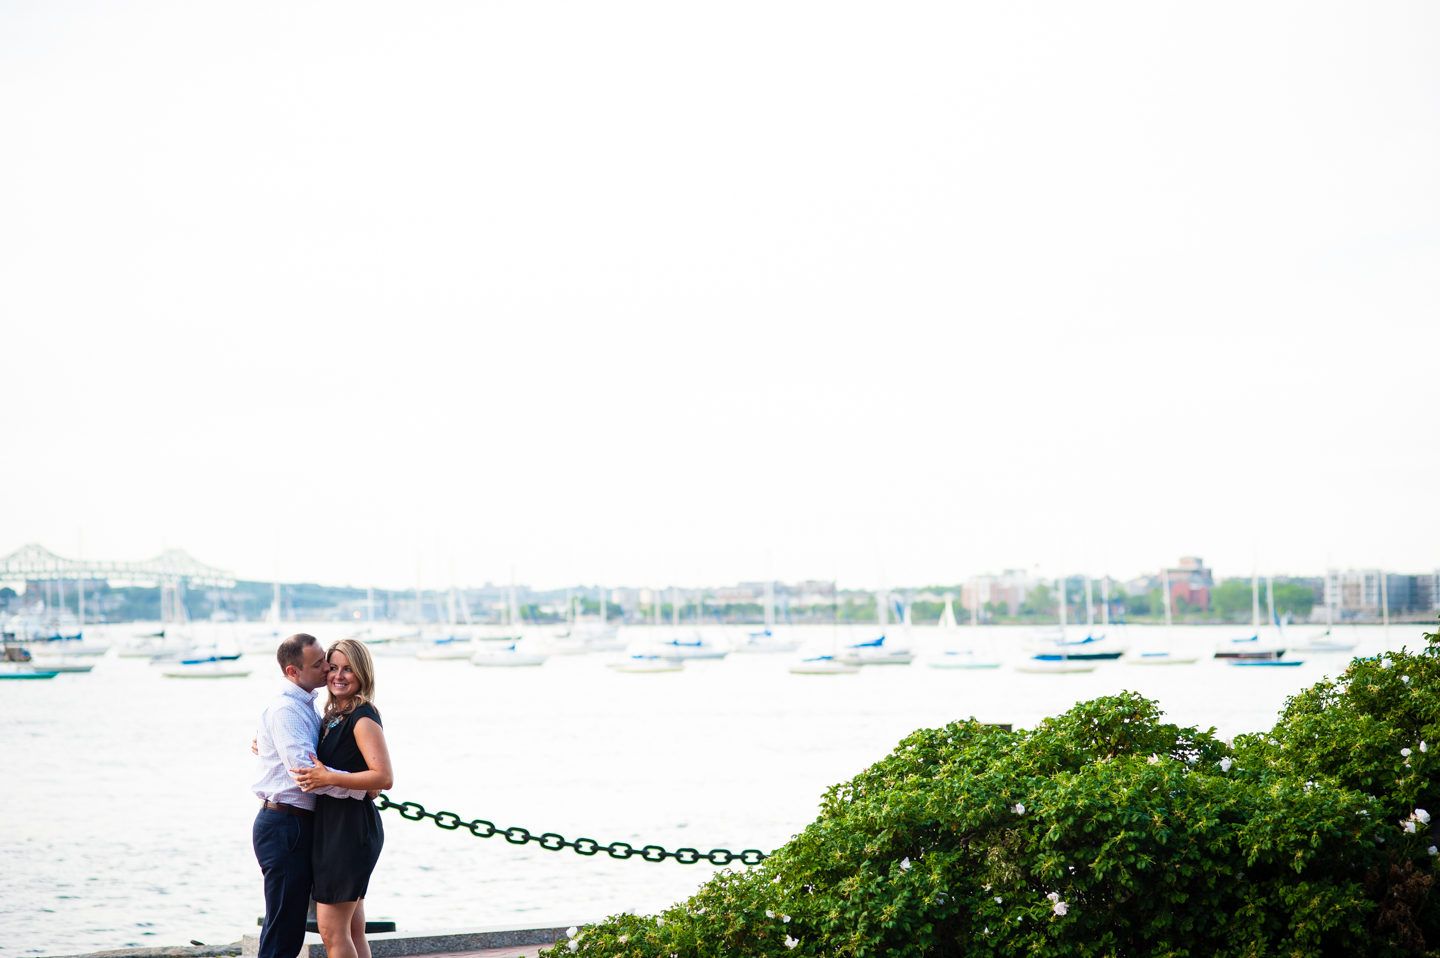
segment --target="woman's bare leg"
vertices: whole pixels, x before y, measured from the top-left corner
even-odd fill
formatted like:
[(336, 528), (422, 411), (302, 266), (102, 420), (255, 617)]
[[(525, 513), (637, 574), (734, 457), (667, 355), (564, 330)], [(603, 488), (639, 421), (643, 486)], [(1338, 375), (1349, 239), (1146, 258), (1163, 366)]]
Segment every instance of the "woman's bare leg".
[[(357, 910), (358, 902), (345, 902), (337, 904), (329, 904), (317, 903), (317, 922), (326, 950), (327, 958), (361, 958), (352, 936), (352, 916)], [(362, 932), (360, 940), (364, 943), (362, 918), (360, 927)], [(369, 956), (368, 942), (365, 946), (365, 958)]]
[(355, 910), (352, 916), (350, 925), (351, 939), (357, 954), (357, 958), (371, 958), (371, 951), (365, 933), (365, 921), (364, 900), (360, 899), (356, 904)]

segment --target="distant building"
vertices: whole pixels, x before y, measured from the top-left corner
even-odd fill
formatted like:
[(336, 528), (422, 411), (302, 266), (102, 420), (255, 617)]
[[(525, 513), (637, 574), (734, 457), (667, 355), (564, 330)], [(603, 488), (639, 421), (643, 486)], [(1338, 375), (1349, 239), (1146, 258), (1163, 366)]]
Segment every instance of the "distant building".
[(1209, 568), (1205, 567), (1200, 557), (1189, 556), (1180, 558), (1176, 567), (1165, 570), (1168, 575), (1171, 601), (1176, 604), (1180, 600), (1185, 601), (1190, 607), (1202, 610), (1208, 609), (1210, 592), (1214, 585), (1213, 574)]
[(1324, 605), (1332, 607), (1337, 618), (1374, 618), (1387, 611), (1392, 615), (1440, 611), (1440, 572), (1421, 574), (1386, 573), (1380, 569), (1340, 570), (1327, 570), (1323, 592)]
[(1002, 574), (971, 577), (962, 587), (961, 604), (964, 609), (984, 608), (989, 605), (994, 608), (1005, 607), (1010, 615), (1017, 614), (1029, 595), (1039, 586), (1048, 582), (1024, 570), (1005, 570)]

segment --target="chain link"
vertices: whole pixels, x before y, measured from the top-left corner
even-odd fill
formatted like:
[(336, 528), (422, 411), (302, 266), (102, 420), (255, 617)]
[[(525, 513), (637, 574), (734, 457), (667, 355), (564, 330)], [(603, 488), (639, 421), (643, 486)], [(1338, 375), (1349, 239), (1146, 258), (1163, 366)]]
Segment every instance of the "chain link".
[(759, 849), (747, 849), (737, 853), (724, 849), (716, 849), (703, 853), (694, 848), (682, 848), (671, 852), (658, 845), (648, 845), (638, 848), (624, 842), (614, 842), (607, 845), (590, 838), (578, 838), (570, 842), (557, 833), (548, 832), (537, 835), (522, 827), (497, 828), (492, 822), (481, 819), (467, 821), (450, 811), (427, 812), (422, 804), (411, 802), (393, 802), (383, 793), (377, 800), (379, 810), (397, 809), (404, 820), (419, 821), (429, 817), (440, 828), (451, 831), (465, 829), (479, 839), (502, 835), (509, 844), (522, 845), (533, 842), (548, 850), (557, 851), (568, 848), (585, 857), (593, 856), (602, 851), (618, 861), (635, 857), (651, 862), (662, 862), (670, 858), (682, 864), (693, 864), (702, 860), (721, 867), (737, 860), (747, 865), (759, 864), (769, 856)]

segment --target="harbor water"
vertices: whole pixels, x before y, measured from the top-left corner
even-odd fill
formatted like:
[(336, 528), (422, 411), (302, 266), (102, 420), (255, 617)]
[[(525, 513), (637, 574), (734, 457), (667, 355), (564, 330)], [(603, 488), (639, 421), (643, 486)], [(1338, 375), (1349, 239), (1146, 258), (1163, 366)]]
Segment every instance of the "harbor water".
[[(978, 635), (1008, 663), (998, 670), (945, 670), (926, 667), (939, 637), (936, 629), (914, 629), (918, 659), (913, 665), (865, 667), (856, 675), (790, 675), (788, 655), (732, 655), (723, 660), (689, 662), (680, 673), (620, 674), (606, 667), (621, 653), (554, 657), (538, 668), (483, 669), (462, 661), (377, 657), (378, 699), (397, 774), (392, 797), (532, 831), (678, 848), (774, 849), (812, 820), (824, 789), (863, 770), (911, 731), (966, 717), (1027, 727), (1084, 699), (1129, 689), (1159, 700), (1172, 722), (1216, 728), (1223, 736), (1268, 728), (1288, 695), (1344, 668), (1350, 656), (1424, 645), (1420, 625), (1337, 627), (1335, 637), (1359, 643), (1354, 653), (1300, 653), (1306, 663), (1295, 668), (1234, 668), (1210, 658), (1217, 642), (1243, 634), (1243, 627), (1192, 627), (1127, 629), (1132, 648), (1168, 647), (1201, 657), (1197, 664), (1148, 667), (1106, 661), (1090, 674), (1017, 673), (1025, 628), (961, 629), (962, 638)], [(264, 902), (249, 835), (257, 804), (249, 790), (255, 767), (249, 747), (259, 711), (281, 682), (273, 655), (247, 654), (248, 678), (171, 680), (144, 659), (117, 658), (112, 650), (89, 674), (64, 674), (48, 681), (0, 682), (0, 749), (6, 770), (5, 823), (0, 848), (0, 955), (53, 955), (132, 946), (230, 942), (254, 930)], [(590, 920), (627, 909), (651, 911), (685, 897), (717, 869), (709, 865), (623, 861), (522, 847), (406, 820), (385, 812), (386, 843), (367, 898), (368, 916), (396, 920), (401, 932), (506, 923)], [(798, 627), (796, 633), (821, 648), (831, 640), (831, 626)], [(347, 626), (316, 623), (304, 626), (324, 641), (345, 636)], [(103, 640), (121, 644), (144, 627), (111, 625)], [(621, 638), (641, 638), (645, 628), (626, 628)]]

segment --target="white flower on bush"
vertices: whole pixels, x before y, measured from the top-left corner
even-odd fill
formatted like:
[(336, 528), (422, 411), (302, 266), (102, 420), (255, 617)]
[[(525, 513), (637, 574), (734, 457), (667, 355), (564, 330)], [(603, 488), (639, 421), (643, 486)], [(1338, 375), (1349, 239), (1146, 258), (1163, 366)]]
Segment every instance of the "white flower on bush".
[(574, 938), (577, 934), (578, 930), (578, 926), (570, 926), (567, 930), (566, 934), (568, 938)]
[(1440, 850), (1437, 850), (1437, 847), (1432, 845), (1426, 850), (1430, 856), (1435, 856), (1440, 855)]
[(1416, 834), (1416, 823), (1413, 821), (1404, 821), (1403, 825), (1405, 833), (1410, 834)]
[(1059, 894), (1055, 892), (1051, 892), (1046, 896), (1052, 903), (1052, 910), (1056, 916), (1065, 916), (1068, 912), (1068, 903), (1060, 900)]
[(788, 935), (784, 940), (785, 947), (792, 950), (799, 944), (799, 940)]
[(659, 917), (661, 918), (657, 918), (657, 925), (660, 927), (664, 927), (665, 921), (663, 917)]
[(1015, 814), (1023, 816), (1026, 811), (1025, 806), (1021, 803), (1017, 803), (1012, 810)]
[(1228, 773), (1233, 764), (1233, 760), (1228, 756), (1224, 756), (1218, 763), (1222, 771), (1223, 772)]
[(1418, 748), (1420, 752), (1424, 753), (1428, 751), (1427, 743), (1422, 740), (1419, 744)]
[(1003, 903), (1003, 898), (997, 895), (994, 899), (997, 904)]
[(628, 941), (628, 934), (622, 934), (617, 939), (619, 943), (623, 944)]
[(900, 864), (900, 868), (907, 871), (911, 869), (912, 865), (910, 859), (907, 857), (902, 860)]
[(1426, 809), (1418, 808), (1413, 811), (1411, 818), (1414, 820), (1427, 825), (1430, 823), (1430, 814)]
[(790, 915), (782, 915), (781, 917), (783, 923), (788, 923), (792, 920)]
[(1400, 753), (1402, 757), (1408, 758), (1412, 753), (1411, 749), (1407, 747), (1401, 749)]
[(567, 947), (569, 951), (573, 953), (578, 951), (579, 945), (578, 940), (572, 939), (568, 943)]
[(1387, 656), (1382, 658), (1380, 664), (1383, 669), (1389, 669), (1393, 664), (1391, 659)]
[(1152, 765), (1159, 765), (1160, 760), (1156, 754), (1152, 753), (1152, 755), (1147, 759), (1147, 764)]

